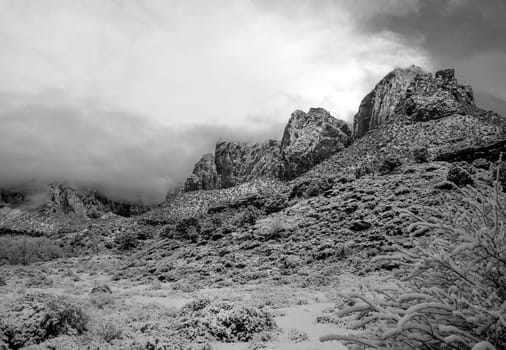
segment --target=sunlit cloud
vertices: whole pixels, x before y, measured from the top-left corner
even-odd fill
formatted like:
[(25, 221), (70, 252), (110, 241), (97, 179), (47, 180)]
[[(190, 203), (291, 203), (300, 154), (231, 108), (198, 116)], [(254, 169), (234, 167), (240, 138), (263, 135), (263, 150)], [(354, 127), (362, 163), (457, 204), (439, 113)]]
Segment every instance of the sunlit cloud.
[[(329, 2), (289, 1), (271, 2), (242, 0), (232, 1), (125, 1), (103, 0), (76, 1), (58, 0), (0, 0), (0, 125), (5, 138), (0, 150), (1, 176), (22, 179), (68, 177), (108, 186), (115, 181), (125, 187), (162, 192), (175, 183), (181, 182), (201, 153), (211, 151), (217, 138), (231, 136), (254, 140), (281, 137), (282, 129), (293, 110), (318, 106), (326, 108), (334, 115), (350, 121), (362, 98), (382, 76), (395, 67), (416, 64), (432, 69), (432, 61), (424, 49), (409, 45), (402, 36), (392, 31), (364, 32), (355, 13), (361, 11), (360, 21), (377, 13), (411, 14), (419, 10), (418, 1), (389, 1), (389, 11), (373, 2)], [(22, 168), (14, 163), (17, 158), (26, 160)], [(188, 133), (190, 129), (198, 133), (199, 141)], [(67, 150), (80, 150), (74, 158), (63, 147)], [(80, 133), (79, 124), (87, 131)]]

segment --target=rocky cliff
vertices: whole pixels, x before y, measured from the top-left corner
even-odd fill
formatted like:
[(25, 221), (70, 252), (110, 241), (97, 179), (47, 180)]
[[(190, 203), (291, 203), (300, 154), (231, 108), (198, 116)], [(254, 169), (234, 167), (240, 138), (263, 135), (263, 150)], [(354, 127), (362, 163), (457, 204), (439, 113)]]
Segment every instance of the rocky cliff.
[(74, 214), (81, 217), (98, 217), (109, 212), (125, 217), (135, 216), (144, 212), (149, 209), (140, 203), (113, 200), (102, 194), (94, 190), (79, 189), (67, 184), (57, 183), (51, 184), (48, 188), (47, 195), (46, 208), (53, 212), (61, 212), (67, 214)]
[(293, 113), (285, 129), (281, 143), (281, 155), (283, 163), (284, 175), (284, 179), (292, 179), (309, 170), (313, 167), (351, 144), (352, 140), (350, 129), (346, 123), (331, 116), (329, 112), (322, 108), (311, 108), (308, 113), (298, 110)]
[(66, 183), (53, 183), (48, 185), (44, 191), (36, 190), (27, 191), (17, 190), (16, 191), (5, 189), (0, 190), (0, 206), (5, 206), (13, 208), (24, 208), (30, 210), (39, 210), (48, 214), (58, 214), (71, 215), (83, 218), (90, 217), (98, 217), (109, 212), (122, 216), (127, 217), (138, 215), (146, 211), (148, 208), (139, 203), (112, 200), (95, 190), (81, 189)]
[(215, 159), (213, 154), (207, 153), (196, 163), (193, 169), (192, 175), (186, 180), (185, 185), (185, 191), (209, 190), (216, 189), (221, 187), (221, 181), (216, 169)]
[(269, 178), (289, 180), (307, 171), (317, 164), (350, 145), (352, 141), (351, 130), (345, 122), (335, 118), (327, 111), (322, 108), (312, 108), (306, 113), (299, 110), (294, 112), (285, 128), (281, 142), (274, 140), (270, 140), (263, 143), (250, 144), (230, 141), (222, 141), (217, 143), (214, 157), (210, 154), (206, 154), (195, 165), (191, 176), (185, 181), (185, 191), (205, 190), (225, 188), (256, 179), (261, 178)]
[(476, 108), (471, 87), (458, 84), (453, 68), (438, 71), (433, 75), (414, 65), (404, 69), (396, 69), (384, 77), (369, 94), (364, 97), (357, 113), (354, 117), (353, 134), (356, 139), (365, 135), (368, 131), (376, 128), (380, 125), (394, 121), (426, 121), (457, 114), (465, 115), (475, 112)]
[(279, 176), (281, 170), (281, 166), (279, 152), (279, 142), (274, 140), (270, 140), (263, 143), (250, 144), (227, 141), (218, 142), (216, 146), (215, 157), (216, 169), (220, 177), (222, 188), (230, 187), (259, 177), (275, 178)]

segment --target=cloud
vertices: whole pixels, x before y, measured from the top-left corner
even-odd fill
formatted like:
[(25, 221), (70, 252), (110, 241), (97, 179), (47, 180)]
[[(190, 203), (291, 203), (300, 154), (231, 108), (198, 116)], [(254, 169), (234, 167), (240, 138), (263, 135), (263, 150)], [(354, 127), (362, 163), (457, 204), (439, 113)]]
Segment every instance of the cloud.
[[(487, 109), (493, 109), (506, 116), (506, 99), (505, 76), (506, 68), (506, 23), (503, 18), (506, 11), (506, 2), (502, 0), (486, 0), (482, 1), (464, 0), (425, 0), (419, 2), (411, 13), (392, 13), (373, 12), (366, 21), (357, 22), (359, 30), (364, 33), (392, 33), (401, 39), (405, 45), (425, 51), (436, 68), (455, 67), (459, 78), (462, 82), (473, 85), (477, 98), (477, 104)], [(354, 10), (353, 15), (358, 18), (361, 15)]]
[(424, 10), (419, 0), (388, 0), (388, 7), (376, 1), (251, 1), (157, 0), (128, 2), (109, 0), (70, 1), (62, 0), (0, 0), (0, 185), (58, 178), (104, 188), (114, 195), (132, 199), (161, 200), (170, 186), (182, 182), (202, 153), (211, 152), (217, 139), (231, 137), (248, 141), (259, 141), (269, 138), (280, 138), (283, 127), (293, 110), (318, 106), (326, 108), (334, 115), (350, 121), (362, 98), (382, 76), (394, 68), (415, 63), (431, 69), (433, 64), (424, 46), (411, 44), (402, 33), (390, 30), (365, 30), (361, 22), (375, 19), (379, 16), (412, 16)]
[[(150, 202), (161, 202), (170, 188), (180, 183), (190, 172), (194, 163), (202, 154), (213, 150), (215, 142), (221, 137), (254, 142), (262, 141), (266, 137), (280, 138), (283, 126), (264, 121), (258, 128), (247, 130), (221, 125), (200, 124), (175, 128), (162, 128), (145, 116), (95, 108), (81, 104), (67, 105), (43, 102), (40, 96), (0, 95), (0, 100), (10, 99), (11, 105), (0, 109), (1, 126), (0, 131), (0, 187), (36, 187), (55, 181), (67, 181), (77, 185), (100, 189), (114, 198)], [(67, 99), (61, 94), (61, 100)]]

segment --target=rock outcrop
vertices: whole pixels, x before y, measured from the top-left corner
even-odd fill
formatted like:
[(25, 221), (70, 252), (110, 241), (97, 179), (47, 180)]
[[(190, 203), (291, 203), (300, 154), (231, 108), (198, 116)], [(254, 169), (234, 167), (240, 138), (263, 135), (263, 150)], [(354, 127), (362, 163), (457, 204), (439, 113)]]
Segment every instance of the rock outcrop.
[(281, 170), (280, 153), (280, 145), (278, 141), (272, 140), (262, 143), (251, 144), (226, 141), (218, 142), (216, 146), (215, 157), (216, 170), (220, 178), (221, 188), (226, 188), (251, 180), (262, 177), (269, 178), (278, 178)]
[(25, 191), (21, 191), (4, 189), (0, 189), (0, 207), (1, 207), (3, 203), (8, 204), (14, 205), (18, 205), (24, 203), (27, 199), (27, 195)]
[(97, 191), (80, 189), (70, 185), (62, 183), (55, 183), (49, 185), (47, 190), (46, 199), (44, 206), (46, 210), (52, 213), (72, 214), (81, 217), (86, 217), (97, 218), (108, 212), (125, 217), (128, 217), (144, 213), (148, 208), (139, 203), (128, 202), (111, 200)]
[(324, 160), (348, 146), (352, 143), (351, 131), (346, 123), (331, 116), (329, 112), (322, 108), (311, 108), (308, 113), (298, 110), (293, 113), (284, 131), (280, 150), (283, 163), (284, 173), (284, 179), (292, 179), (305, 172)]
[(353, 134), (355, 138), (360, 138), (370, 130), (388, 122), (401, 120), (412, 121), (427, 121), (455, 114), (466, 114), (473, 113), (476, 109), (471, 87), (459, 85), (455, 77), (454, 69), (447, 69), (438, 71), (433, 75), (424, 71), (420, 67), (412, 66), (404, 69), (396, 69), (383, 78), (369, 94), (365, 96), (360, 105), (358, 112), (354, 118)]
[(216, 167), (214, 155), (210, 153), (207, 153), (196, 163), (193, 169), (192, 175), (186, 180), (184, 187), (185, 191), (210, 190), (217, 189), (221, 187), (220, 177), (217, 172)]
[(59, 212), (66, 214), (75, 214), (78, 216), (87, 216), (87, 211), (83, 201), (76, 188), (65, 184), (57, 183), (49, 185), (47, 193), (47, 197), (46, 206), (50, 211), (54, 213)]
[(250, 144), (230, 141), (222, 141), (217, 143), (214, 157), (210, 154), (204, 155), (200, 161), (195, 164), (192, 175), (186, 180), (185, 191), (207, 190), (225, 188), (256, 179), (267, 178), (289, 180), (307, 171), (332, 155), (350, 145), (352, 141), (351, 131), (346, 123), (331, 116), (329, 112), (322, 108), (311, 108), (308, 113), (298, 110), (294, 112), (285, 128), (282, 141), (270, 140), (263, 143)]

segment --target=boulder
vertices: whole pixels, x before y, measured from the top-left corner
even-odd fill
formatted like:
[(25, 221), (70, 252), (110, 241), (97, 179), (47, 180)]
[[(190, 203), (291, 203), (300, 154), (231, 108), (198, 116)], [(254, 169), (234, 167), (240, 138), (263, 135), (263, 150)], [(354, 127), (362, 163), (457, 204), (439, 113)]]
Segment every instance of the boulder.
[(93, 287), (90, 293), (91, 294), (102, 294), (100, 293), (107, 294), (112, 294), (112, 290), (111, 289), (108, 285), (104, 284), (102, 285), (100, 285)]
[(334, 118), (329, 112), (322, 108), (312, 108), (306, 113), (300, 110), (293, 112), (289, 121), (284, 131), (280, 149), (284, 172), (283, 177), (288, 180), (292, 179), (307, 171), (336, 153), (348, 146), (352, 143), (351, 131), (348, 126), (344, 121)]

